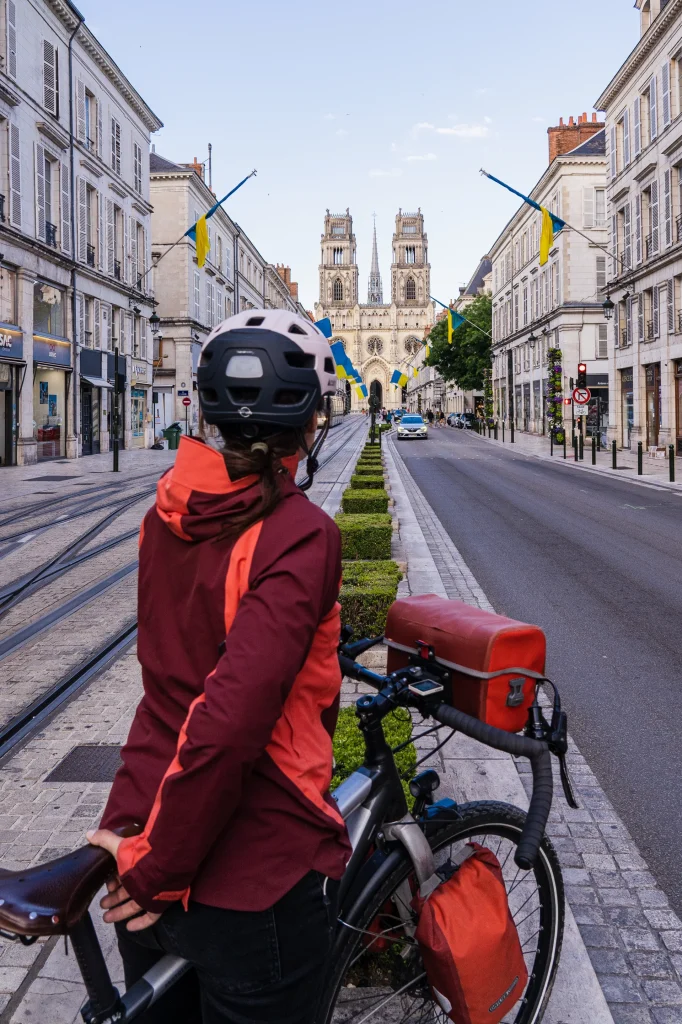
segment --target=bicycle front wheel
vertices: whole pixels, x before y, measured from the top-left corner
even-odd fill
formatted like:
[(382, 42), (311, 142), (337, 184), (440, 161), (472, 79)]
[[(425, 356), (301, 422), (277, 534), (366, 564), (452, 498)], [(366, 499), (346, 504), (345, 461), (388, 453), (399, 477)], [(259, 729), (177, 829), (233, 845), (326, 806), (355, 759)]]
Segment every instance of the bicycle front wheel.
[[(410, 903), (418, 887), (411, 862), (405, 857), (352, 924), (340, 922), (339, 927), (346, 932), (337, 961), (331, 967), (319, 1024), (445, 1024), (449, 1020), (432, 997), (414, 936), (417, 920)], [(515, 866), (514, 855), (526, 817), (519, 809), (503, 803), (479, 802), (459, 806), (457, 820), (448, 819), (430, 838), (437, 866), (452, 858), (464, 844), (474, 841), (492, 850), (502, 867), (511, 913), (519, 933), (529, 978), (520, 1000), (505, 1018), (503, 1024), (539, 1024), (548, 1002), (560, 956), (564, 918), (564, 892), (559, 862), (551, 844), (544, 838), (534, 869), (525, 873)]]

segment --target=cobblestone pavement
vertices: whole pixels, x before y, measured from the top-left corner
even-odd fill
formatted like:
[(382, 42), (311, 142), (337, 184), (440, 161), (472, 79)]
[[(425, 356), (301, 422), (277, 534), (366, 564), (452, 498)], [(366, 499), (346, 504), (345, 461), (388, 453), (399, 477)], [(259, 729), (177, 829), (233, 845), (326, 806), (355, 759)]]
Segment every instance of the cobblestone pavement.
[[(568, 760), (580, 804), (578, 811), (566, 806), (557, 773), (553, 808), (548, 828), (562, 863), (568, 901), (615, 1024), (682, 1024), (682, 922), (671, 909), (665, 894), (656, 884), (636, 846), (575, 743), (571, 739)], [(460, 553), (416, 485), (389, 436), (385, 442), (392, 475), (404, 489), (448, 596), (484, 607), (491, 607), (465, 564)], [(528, 793), (531, 787), (528, 762), (520, 760), (512, 777), (508, 769), (495, 771), (504, 760), (488, 758), (488, 763), (482, 767), (480, 759), (472, 756), (466, 765), (461, 762), (454, 773), (460, 795), (473, 780), (472, 790), (481, 794), (481, 785), (490, 787), (487, 795), (500, 797), (506, 786), (518, 793), (518, 781)], [(471, 744), (457, 737), (442, 753), (442, 763), (447, 765), (458, 743), (466, 750), (472, 750)]]

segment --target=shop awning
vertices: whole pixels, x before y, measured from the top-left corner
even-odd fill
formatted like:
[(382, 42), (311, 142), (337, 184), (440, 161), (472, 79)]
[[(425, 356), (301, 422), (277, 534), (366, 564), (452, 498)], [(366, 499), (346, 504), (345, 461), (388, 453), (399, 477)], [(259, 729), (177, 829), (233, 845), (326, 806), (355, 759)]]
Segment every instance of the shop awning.
[(81, 374), (81, 380), (85, 381), (94, 387), (109, 389), (113, 390), (113, 384), (102, 378)]

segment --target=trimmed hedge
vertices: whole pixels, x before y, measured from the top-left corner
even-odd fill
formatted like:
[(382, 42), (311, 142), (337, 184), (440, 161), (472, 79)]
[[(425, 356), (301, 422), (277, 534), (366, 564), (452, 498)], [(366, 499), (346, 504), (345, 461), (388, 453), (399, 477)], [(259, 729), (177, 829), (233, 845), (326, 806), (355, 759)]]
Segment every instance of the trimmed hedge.
[(342, 546), (342, 559), (347, 560), (371, 560), (390, 559), (391, 552), (392, 522), (390, 514), (350, 514), (340, 513), (334, 518), (341, 532)]
[(385, 483), (383, 475), (375, 474), (377, 475), (355, 475), (351, 477), (351, 489), (357, 489), (369, 488), (372, 489), (383, 489)]
[[(354, 706), (340, 710), (333, 742), (334, 757), (336, 763), (330, 788), (334, 790), (354, 771), (363, 764), (365, 753), (365, 745), (364, 738), (358, 726), (358, 721)], [(412, 721), (408, 709), (398, 708), (383, 720), (382, 727), (390, 746), (397, 746), (408, 741), (412, 734)], [(409, 780), (414, 774), (417, 759), (414, 745), (410, 744), (394, 756), (399, 773), (408, 777), (402, 784), (408, 802), (408, 806), (412, 806), (413, 800), (409, 791)]]
[(398, 584), (402, 578), (403, 574), (397, 562), (390, 560), (358, 560), (354, 561), (343, 561), (342, 568), (343, 585), (361, 586), (378, 577), (394, 580)]
[(340, 590), (339, 599), (341, 606), (341, 616), (343, 624), (352, 627), (355, 638), (360, 638), (376, 636), (385, 632), (388, 611), (396, 599), (398, 582), (394, 578), (378, 575), (361, 586), (343, 585)]
[(363, 454), (359, 457), (357, 465), (368, 466), (373, 466), (381, 469), (383, 466), (383, 462), (381, 458), (373, 455), (367, 455)]
[(354, 474), (361, 476), (375, 476), (381, 474), (381, 465), (377, 466), (373, 462), (369, 463), (362, 462), (358, 462), (355, 468)]
[(355, 489), (349, 487), (342, 495), (342, 510), (346, 513), (366, 514), (371, 513), (386, 513), (388, 509), (388, 503), (389, 497), (387, 491), (368, 488)]
[(379, 430), (382, 432), (386, 431), (391, 429), (392, 425), (392, 423), (382, 422), (379, 426)]
[(362, 455), (374, 455), (380, 458), (381, 454), (381, 444), (373, 444), (375, 445), (370, 444), (366, 444), (362, 450)]

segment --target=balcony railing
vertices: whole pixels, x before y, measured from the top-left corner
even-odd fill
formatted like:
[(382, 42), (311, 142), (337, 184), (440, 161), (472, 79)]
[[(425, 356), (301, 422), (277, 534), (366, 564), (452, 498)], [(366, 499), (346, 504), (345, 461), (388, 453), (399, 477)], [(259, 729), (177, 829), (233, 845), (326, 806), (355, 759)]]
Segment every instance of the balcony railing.
[(114, 259), (114, 279), (121, 281), (121, 261)]
[(45, 227), (46, 233), (46, 244), (54, 248), (57, 248), (57, 229), (56, 225), (46, 221)]
[(653, 253), (653, 233), (646, 236), (645, 243), (645, 248), (646, 258), (649, 259)]
[(676, 240), (679, 242), (682, 238), (682, 213), (676, 217)]
[(648, 321), (646, 325), (646, 340), (654, 340), (654, 326), (653, 321)]
[(87, 248), (87, 264), (92, 267), (96, 266), (95, 265), (95, 246), (88, 243)]
[(682, 333), (682, 311), (681, 309), (678, 313), (678, 332)]
[(0, 222), (5, 222), (5, 196), (0, 194)]

